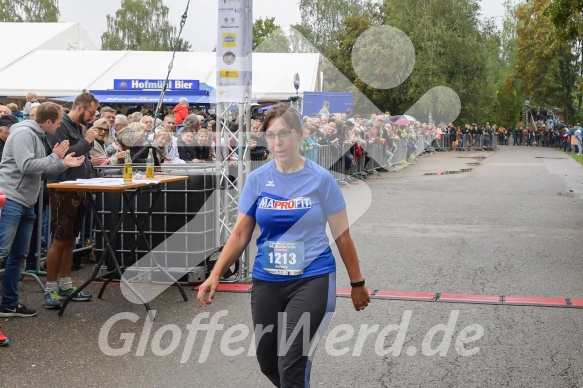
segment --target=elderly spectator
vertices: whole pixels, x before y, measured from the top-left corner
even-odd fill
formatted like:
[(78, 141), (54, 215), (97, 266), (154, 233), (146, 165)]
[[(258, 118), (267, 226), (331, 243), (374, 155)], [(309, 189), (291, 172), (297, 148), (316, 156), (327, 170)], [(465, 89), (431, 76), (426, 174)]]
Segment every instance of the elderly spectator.
[[(146, 163), (146, 161), (150, 147), (146, 142), (146, 136), (144, 124), (137, 122), (133, 122), (118, 132), (116, 138), (123, 151), (130, 151), (130, 156), (133, 163)], [(160, 164), (156, 153), (154, 152), (154, 156), (155, 166)]]
[(10, 128), (15, 124), (19, 122), (17, 118), (13, 115), (9, 114), (10, 115), (6, 115), (0, 116), (0, 161), (2, 160), (2, 156), (4, 147), (10, 133)]
[(134, 122), (141, 122), (143, 118), (144, 117), (142, 113), (138, 111), (131, 113), (128, 118), (129, 123)]
[(29, 115), (29, 119), (31, 120), (35, 120), (36, 116), (36, 113), (40, 104), (36, 105), (32, 105), (34, 106), (30, 109)]
[(201, 123), (196, 114), (190, 114), (184, 119), (183, 124), (184, 128), (192, 128), (195, 133), (201, 128)]
[(11, 115), (12, 113), (12, 112), (7, 106), (3, 105), (0, 104), (0, 116), (7, 115)]
[(182, 124), (189, 113), (189, 102), (187, 98), (181, 97), (179, 100), (179, 104), (174, 107), (173, 111), (177, 126)]
[(154, 119), (152, 116), (146, 115), (147, 116), (143, 116), (139, 122), (143, 124), (145, 127), (145, 132), (148, 142), (152, 142), (153, 141), (154, 133), (153, 129), (154, 127)]
[(111, 134), (111, 139), (115, 139), (116, 138), (115, 134), (120, 130), (125, 127), (129, 124), (129, 122), (126, 116), (122, 114), (119, 114), (115, 116), (115, 118), (113, 126), (113, 131), (110, 131), (114, 134), (112, 136)]
[(108, 121), (104, 118), (98, 120), (94, 123), (93, 128), (96, 128), (98, 132), (97, 136), (93, 143), (93, 146), (90, 152), (92, 166), (111, 165), (115, 165), (125, 158), (126, 152), (121, 150), (116, 152), (112, 155), (109, 154), (106, 139), (109, 129)]

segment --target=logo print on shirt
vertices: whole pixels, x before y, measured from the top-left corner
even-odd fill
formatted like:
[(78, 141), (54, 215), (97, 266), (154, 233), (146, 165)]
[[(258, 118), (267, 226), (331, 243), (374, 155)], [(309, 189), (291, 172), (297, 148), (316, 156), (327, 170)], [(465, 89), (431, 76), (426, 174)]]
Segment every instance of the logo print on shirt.
[(266, 187), (275, 187), (274, 181), (268, 181), (268, 184), (267, 182)]
[(294, 199), (288, 201), (284, 200), (278, 200), (266, 197), (263, 197), (260, 202), (258, 207), (262, 209), (275, 210), (288, 210), (311, 209), (312, 206), (311, 198), (307, 197), (302, 197)]

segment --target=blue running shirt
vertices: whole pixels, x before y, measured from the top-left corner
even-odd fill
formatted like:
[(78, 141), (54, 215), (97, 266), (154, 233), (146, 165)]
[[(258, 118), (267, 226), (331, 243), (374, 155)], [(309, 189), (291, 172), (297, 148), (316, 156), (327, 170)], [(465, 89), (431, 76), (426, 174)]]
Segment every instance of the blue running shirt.
[[(253, 277), (265, 281), (284, 281), (315, 276), (335, 271), (335, 260), (330, 248), (326, 232), (327, 218), (345, 209), (346, 205), (342, 194), (331, 173), (306, 158), (304, 167), (299, 171), (287, 174), (279, 172), (273, 160), (251, 173), (245, 184), (238, 208), (243, 213), (256, 219), (261, 231), (257, 241), (258, 250), (253, 269)], [(265, 241), (296, 242), (304, 242), (305, 263), (302, 275), (278, 275), (267, 272), (262, 266), (262, 254)]]

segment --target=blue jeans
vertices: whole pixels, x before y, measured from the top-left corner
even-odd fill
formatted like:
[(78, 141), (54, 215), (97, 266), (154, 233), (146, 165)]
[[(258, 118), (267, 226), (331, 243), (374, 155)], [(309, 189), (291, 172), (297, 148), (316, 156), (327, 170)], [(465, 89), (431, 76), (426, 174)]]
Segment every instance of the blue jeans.
[(20, 278), (22, 265), (28, 253), (29, 249), (30, 241), (36, 217), (33, 207), (27, 208), (11, 200), (7, 200), (2, 210), (0, 221), (0, 257), (7, 257), (5, 268), (2, 281), (2, 301), (0, 305), (4, 307), (12, 307), (18, 304), (18, 283)]

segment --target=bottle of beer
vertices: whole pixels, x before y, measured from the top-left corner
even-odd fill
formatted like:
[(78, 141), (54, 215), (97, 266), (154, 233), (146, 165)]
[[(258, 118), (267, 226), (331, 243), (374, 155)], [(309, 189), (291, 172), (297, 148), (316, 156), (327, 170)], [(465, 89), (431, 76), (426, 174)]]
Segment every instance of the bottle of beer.
[(133, 166), (129, 148), (126, 152), (126, 157), (125, 157), (123, 173), (124, 178), (124, 182), (131, 182), (132, 180)]
[(146, 178), (150, 179), (155, 177), (154, 176), (154, 163), (153, 150), (151, 147), (149, 150), (148, 156), (146, 160)]

